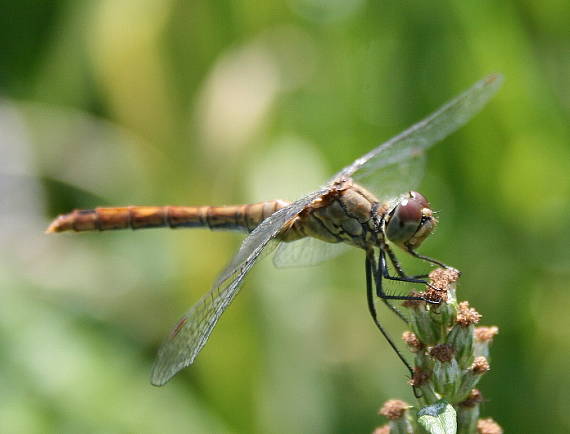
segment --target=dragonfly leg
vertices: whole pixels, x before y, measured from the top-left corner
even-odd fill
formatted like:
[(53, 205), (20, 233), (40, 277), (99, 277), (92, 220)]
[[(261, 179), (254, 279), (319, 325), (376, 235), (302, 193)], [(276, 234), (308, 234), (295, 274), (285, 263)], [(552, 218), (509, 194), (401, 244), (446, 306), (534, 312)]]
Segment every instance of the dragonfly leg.
[(389, 257), (390, 261), (394, 267), (399, 276), (405, 278), (412, 278), (414, 279), (427, 278), (428, 274), (415, 275), (411, 276), (407, 275), (402, 268), (396, 255), (387, 243), (384, 247)]
[[(377, 312), (374, 304), (372, 276), (376, 276), (375, 278), (376, 284), (381, 283), (382, 274), (378, 272), (373, 250), (372, 252), (367, 252), (366, 261), (366, 273), (367, 299), (369, 311), (375, 324), (387, 341), (398, 357), (403, 363), (410, 373), (410, 378), (414, 379), (414, 371), (397, 347), (391, 338), (378, 320)], [(380, 297), (389, 308), (407, 323), (407, 321), (396, 308), (390, 304), (387, 298)], [(416, 399), (420, 399), (422, 395), (414, 384), (412, 386), (413, 392)], [(380, 291), (377, 290), (377, 294), (381, 293), (386, 296), (383, 292), (380, 286)]]
[(381, 324), (379, 320), (374, 302), (373, 291), (373, 281), (372, 276), (379, 273), (374, 271), (375, 266), (373, 265), (375, 261), (373, 252), (369, 252), (366, 256), (365, 266), (366, 272), (366, 287), (368, 308), (374, 323), (387, 341), (398, 357), (404, 364), (413, 378), (414, 371), (411, 366), (399, 350), (390, 336)]
[(454, 268), (442, 262), (430, 257), (420, 254), (414, 250), (410, 248), (406, 250), (408, 251), (408, 253), (417, 258), (431, 263), (447, 269)]
[(417, 283), (428, 286), (435, 291), (440, 291), (440, 289), (434, 286), (426, 280), (416, 278), (416, 276), (407, 277), (391, 276), (388, 270), (388, 265), (386, 262), (386, 255), (384, 249), (380, 249), (380, 267), (382, 272), (377, 274), (376, 292), (378, 293), (378, 297), (387, 298), (398, 300), (421, 300), (431, 304), (438, 304), (439, 302), (420, 297), (386, 295), (382, 290), (382, 286), (380, 282), (382, 275), (385, 279), (394, 280), (398, 282)]
[[(427, 281), (409, 276), (404, 273), (401, 267), (394, 254), (386, 246), (380, 250), (380, 263), (382, 275), (385, 278), (389, 280), (399, 281), (413, 283), (426, 284)], [(396, 260), (396, 264), (394, 265), (399, 276), (393, 276), (389, 274), (388, 265), (386, 259), (386, 250), (392, 261)]]
[[(375, 266), (373, 267), (376, 286), (376, 293), (378, 297), (384, 300), (414, 300), (425, 301), (429, 303), (435, 303), (422, 297), (416, 296), (392, 295), (386, 294), (383, 289), (382, 280), (383, 277), (389, 280), (393, 280), (414, 283), (419, 283), (429, 285), (429, 283), (423, 280), (390, 276), (388, 272), (385, 257), (383, 250), (380, 250), (380, 270)], [(373, 255), (371, 253), (369, 256), (373, 259)]]
[(395, 254), (391, 248), (386, 244), (384, 248), (388, 254), (389, 258), (397, 273), (400, 277), (404, 277), (405, 278), (409, 276), (404, 272), (404, 271)]
[[(386, 306), (403, 321), (408, 325), (408, 321), (397, 308), (390, 303), (389, 299), (379, 296), (379, 297)], [(371, 252), (370, 255), (371, 272), (373, 276), (377, 276), (378, 274), (378, 269), (374, 256), (373, 252)]]

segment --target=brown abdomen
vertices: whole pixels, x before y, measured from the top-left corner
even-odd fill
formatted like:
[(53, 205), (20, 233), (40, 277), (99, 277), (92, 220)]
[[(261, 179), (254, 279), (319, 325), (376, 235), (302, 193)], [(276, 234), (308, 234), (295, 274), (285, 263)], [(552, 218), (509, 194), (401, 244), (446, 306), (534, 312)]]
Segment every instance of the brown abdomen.
[(68, 214), (60, 215), (51, 223), (46, 232), (50, 233), (68, 231), (99, 231), (130, 228), (135, 229), (162, 227), (176, 228), (181, 227), (193, 228), (198, 227), (204, 227), (213, 230), (234, 230), (250, 232), (265, 219), (278, 210), (287, 206), (288, 202), (280, 200), (274, 200), (252, 204), (216, 207), (208, 206), (189, 207), (181, 206), (164, 206), (160, 207), (146, 206), (136, 206), (105, 208), (98, 208), (86, 210), (75, 210)]

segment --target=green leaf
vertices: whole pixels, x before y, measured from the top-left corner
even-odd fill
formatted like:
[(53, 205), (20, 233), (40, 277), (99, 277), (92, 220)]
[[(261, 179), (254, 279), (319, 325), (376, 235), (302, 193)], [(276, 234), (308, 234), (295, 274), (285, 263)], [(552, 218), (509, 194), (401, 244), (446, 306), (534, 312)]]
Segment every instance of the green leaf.
[(440, 400), (429, 406), (422, 408), (418, 413), (418, 421), (423, 428), (427, 430), (431, 434), (455, 434), (457, 429), (456, 414), (455, 410), (452, 406), (444, 400)]

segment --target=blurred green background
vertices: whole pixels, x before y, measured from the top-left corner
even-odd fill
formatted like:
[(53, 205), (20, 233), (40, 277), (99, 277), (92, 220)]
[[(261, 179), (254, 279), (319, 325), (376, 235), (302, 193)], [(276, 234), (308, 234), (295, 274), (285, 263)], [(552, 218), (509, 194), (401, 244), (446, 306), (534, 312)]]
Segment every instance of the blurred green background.
[[(373, 326), (366, 309), (362, 252), (354, 251), (327, 264), (311, 268), (276, 270), (268, 259), (257, 265), (195, 364), (162, 389), (149, 386), (148, 376), (157, 347), (181, 314), (206, 291), (242, 239), (237, 234), (163, 230), (47, 236), (42, 233), (51, 218), (73, 208), (136, 204), (228, 204), (276, 198), (292, 199), (317, 187), (338, 169), (416, 121), (489, 72), (501, 71), (507, 79), (497, 97), (468, 125), (430, 151), (427, 171), (421, 190), (440, 213), (440, 228), (420, 249), (463, 270), (459, 293), (484, 315), (482, 323), (501, 327), (492, 350), (492, 372), (479, 384), (486, 398), (481, 415), (493, 417), (511, 433), (570, 432), (567, 408), (570, 401), (570, 224), (570, 108), (569, 1), (507, 1), (451, 2), (337, 0), (227, 1), (121, 0), (2, 1), (0, 33), (0, 433), (368, 433), (383, 422), (375, 412), (388, 397), (414, 401), (404, 369)], [(398, 337), (403, 328), (389, 316), (385, 324)]]

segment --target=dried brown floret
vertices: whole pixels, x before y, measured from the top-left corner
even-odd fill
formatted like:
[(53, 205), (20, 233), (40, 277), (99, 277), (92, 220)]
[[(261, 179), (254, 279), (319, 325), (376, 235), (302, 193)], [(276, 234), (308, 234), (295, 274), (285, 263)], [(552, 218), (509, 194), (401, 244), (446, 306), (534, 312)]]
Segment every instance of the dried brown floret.
[(492, 340), (498, 333), (499, 331), (498, 327), (494, 326), (489, 326), (491, 327), (477, 327), (474, 332), (475, 334), (475, 339), (479, 342), (488, 342)]
[(438, 287), (434, 288), (428, 287), (425, 292), (421, 293), (422, 297), (427, 300), (434, 303), (440, 303), (447, 302), (448, 296), (447, 289)]
[(491, 418), (486, 419), (480, 419), (477, 424), (477, 429), (479, 434), (502, 434), (503, 432), (502, 428)]
[(410, 331), (405, 331), (402, 336), (402, 338), (412, 352), (417, 352), (423, 350), (426, 346), (418, 339), (417, 335)]
[(390, 433), (390, 429), (389, 425), (385, 425), (383, 426), (377, 427), (373, 432), (372, 434), (388, 434)]
[(419, 387), (425, 384), (429, 379), (431, 375), (432, 374), (428, 371), (424, 370), (419, 367), (415, 367), (413, 377), (408, 382), (411, 386), (415, 387)]
[(450, 362), (453, 357), (455, 352), (452, 346), (447, 344), (441, 344), (433, 347), (430, 351), (430, 355), (441, 362)]
[(474, 308), (469, 308), (469, 302), (465, 301), (460, 303), (459, 304), (458, 311), (456, 320), (459, 325), (466, 327), (472, 324), (476, 324), (480, 320), (481, 316)]
[(429, 276), (432, 284), (438, 288), (443, 289), (448, 289), (449, 285), (456, 282), (459, 278), (461, 273), (457, 270), (452, 268), (437, 268), (430, 273)]
[(379, 414), (384, 416), (391, 420), (401, 419), (405, 413), (405, 411), (412, 407), (404, 401), (398, 400), (389, 400), (384, 403), (383, 407), (379, 410)]
[(486, 358), (482, 356), (478, 357), (476, 357), (473, 363), (470, 368), (470, 370), (476, 374), (481, 374), (481, 375), (489, 371), (490, 370), (490, 366)]
[(484, 400), (483, 396), (479, 390), (477, 389), (472, 389), (470, 393), (466, 399), (460, 403), (459, 404), (460, 406), (465, 407), (471, 408), (474, 407), (479, 404)]

